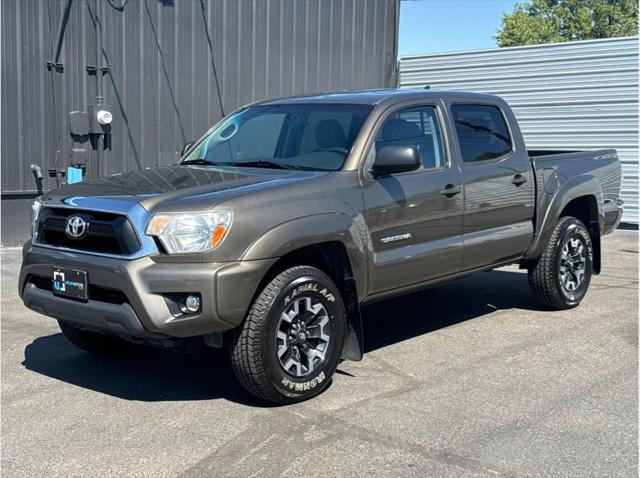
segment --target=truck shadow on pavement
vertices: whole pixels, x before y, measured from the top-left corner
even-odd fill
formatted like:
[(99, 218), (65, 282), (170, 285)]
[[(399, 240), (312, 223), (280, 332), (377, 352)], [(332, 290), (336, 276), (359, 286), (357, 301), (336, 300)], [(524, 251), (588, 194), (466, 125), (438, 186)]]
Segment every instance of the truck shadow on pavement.
[(465, 278), (456, 280), (418, 292), (365, 306), (363, 310), (364, 345), (365, 353), (466, 321), (476, 319), (499, 310), (517, 309), (528, 310), (543, 310), (536, 302), (530, 292), (526, 271), (514, 271), (499, 270), (475, 274)]
[[(198, 354), (188, 354), (143, 347), (133, 347), (113, 356), (93, 356), (76, 349), (59, 333), (38, 338), (26, 347), (23, 365), (29, 370), (87, 389), (127, 400), (146, 401), (178, 401), (224, 399), (252, 406), (270, 406), (246, 394), (236, 381), (224, 349)], [(479, 274), (409, 295), (366, 306), (363, 311), (365, 353), (472, 319), (476, 319), (500, 309), (537, 309), (529, 292), (526, 274), (502, 270)]]

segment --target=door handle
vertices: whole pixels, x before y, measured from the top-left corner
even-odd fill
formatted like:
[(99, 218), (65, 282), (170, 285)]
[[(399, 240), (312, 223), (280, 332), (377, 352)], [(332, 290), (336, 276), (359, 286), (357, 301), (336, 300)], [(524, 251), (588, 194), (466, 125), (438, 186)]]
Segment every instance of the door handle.
[(515, 174), (511, 182), (515, 185), (518, 186), (519, 186), (527, 182), (527, 180), (522, 174), (518, 173), (516, 174)]
[(451, 183), (448, 183), (440, 192), (440, 193), (448, 198), (450, 198), (462, 192), (462, 187), (459, 185), (455, 185)]

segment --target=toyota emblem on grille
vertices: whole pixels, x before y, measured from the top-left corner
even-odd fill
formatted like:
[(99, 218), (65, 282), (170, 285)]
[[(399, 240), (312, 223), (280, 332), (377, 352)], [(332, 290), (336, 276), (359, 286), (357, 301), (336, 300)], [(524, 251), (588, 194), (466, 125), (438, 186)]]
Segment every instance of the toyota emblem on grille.
[(80, 239), (84, 235), (88, 228), (89, 223), (79, 216), (72, 216), (67, 219), (66, 224), (65, 231), (67, 235), (71, 238), (76, 239)]

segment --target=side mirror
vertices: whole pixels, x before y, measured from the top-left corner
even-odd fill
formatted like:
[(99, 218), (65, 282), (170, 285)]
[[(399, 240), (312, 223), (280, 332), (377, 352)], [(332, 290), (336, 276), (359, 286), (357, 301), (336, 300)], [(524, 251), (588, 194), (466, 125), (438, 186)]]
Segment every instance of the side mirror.
[(191, 148), (195, 143), (194, 141), (187, 141), (183, 146), (180, 155), (181, 157), (185, 155)]
[(416, 148), (408, 146), (391, 145), (384, 146), (377, 152), (375, 162), (373, 166), (373, 175), (382, 175), (413, 171), (420, 168), (421, 163), (420, 156)]

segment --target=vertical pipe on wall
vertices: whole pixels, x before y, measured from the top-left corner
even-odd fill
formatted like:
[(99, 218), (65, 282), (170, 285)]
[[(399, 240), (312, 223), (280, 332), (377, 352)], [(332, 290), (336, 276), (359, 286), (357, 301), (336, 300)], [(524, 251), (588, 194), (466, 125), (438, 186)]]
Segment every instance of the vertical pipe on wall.
[[(101, 69), (102, 63), (102, 50), (103, 46), (102, 41), (102, 30), (99, 0), (94, 0), (96, 23), (96, 52), (95, 56), (96, 60), (96, 69), (95, 73), (96, 77), (96, 81), (95, 108), (93, 114), (97, 112), (100, 106), (104, 104), (103, 88), (102, 73)], [(104, 170), (102, 149), (104, 142), (104, 135), (96, 135), (96, 172), (101, 176)]]
[[(87, 69), (87, 73), (93, 72), (94, 77), (93, 102), (95, 104), (89, 106), (89, 114), (95, 116), (98, 107), (104, 105), (103, 87), (101, 65), (102, 67), (102, 32), (101, 17), (99, 11), (99, 0), (86, 0), (89, 15), (94, 28), (94, 44), (93, 65), (88, 65), (92, 68)], [(86, 167), (86, 173), (88, 177), (96, 177), (102, 175), (103, 166), (102, 161), (103, 157), (102, 152), (102, 146), (104, 143), (103, 135), (97, 134), (92, 134), (91, 144), (95, 152), (94, 157), (96, 161), (92, 162), (90, 157)], [(91, 123), (95, 122), (95, 118), (90, 118)]]
[(102, 79), (102, 75), (100, 70), (102, 63), (102, 34), (101, 17), (99, 11), (99, 0), (93, 0), (94, 2), (95, 29), (96, 39), (95, 45), (96, 45), (95, 53), (96, 79), (95, 101), (98, 107), (104, 103)]

